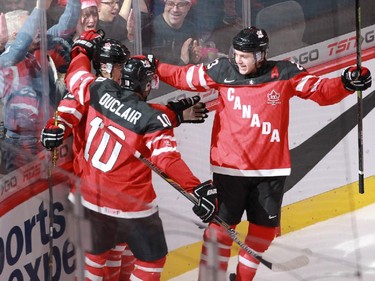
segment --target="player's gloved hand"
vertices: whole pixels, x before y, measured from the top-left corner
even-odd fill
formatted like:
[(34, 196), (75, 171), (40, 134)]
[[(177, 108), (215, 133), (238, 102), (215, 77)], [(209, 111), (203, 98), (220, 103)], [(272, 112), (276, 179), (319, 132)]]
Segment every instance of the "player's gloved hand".
[(155, 69), (156, 71), (159, 61), (153, 54), (147, 54), (146, 57), (147, 59), (150, 63)]
[(204, 223), (209, 222), (213, 220), (216, 214), (217, 208), (217, 189), (212, 185), (211, 179), (195, 187), (193, 193), (198, 200), (198, 204), (193, 206), (193, 210), (195, 214), (201, 218)]
[(49, 150), (56, 148), (62, 144), (63, 142), (65, 130), (65, 126), (64, 125), (60, 123), (60, 124), (56, 126), (57, 125), (47, 124), (46, 127), (42, 130), (41, 135), (41, 142), (44, 147)]
[(79, 53), (83, 53), (87, 56), (88, 56), (91, 61), (93, 53), (96, 44), (101, 41), (104, 37), (104, 31), (102, 30), (95, 31), (93, 30), (89, 30), (84, 32), (83, 32), (79, 38), (73, 43), (71, 53), (71, 57), (72, 59), (78, 55)]
[(136, 58), (143, 60), (147, 60), (154, 69), (152, 70), (155, 71), (159, 62), (159, 60), (155, 58), (156, 57), (152, 54), (149, 54), (145, 55), (136, 55), (131, 57)]
[(369, 69), (365, 67), (361, 67), (361, 69), (360, 74), (356, 67), (347, 67), (342, 73), (341, 78), (345, 88), (350, 91), (363, 91), (371, 87), (372, 81), (371, 73)]
[(207, 113), (209, 112), (207, 108), (206, 107), (205, 103), (199, 102), (198, 103), (187, 109), (183, 111), (183, 118), (182, 123), (203, 123), (208, 116)]
[(208, 111), (206, 108), (204, 103), (200, 102), (200, 97), (197, 95), (192, 97), (182, 99), (178, 101), (170, 101), (167, 106), (176, 113), (179, 125), (181, 123), (203, 123), (208, 116)]

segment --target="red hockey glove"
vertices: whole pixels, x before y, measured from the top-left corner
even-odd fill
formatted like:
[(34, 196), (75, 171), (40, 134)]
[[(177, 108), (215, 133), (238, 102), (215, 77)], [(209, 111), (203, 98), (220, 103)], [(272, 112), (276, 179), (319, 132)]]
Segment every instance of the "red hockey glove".
[(150, 63), (155, 69), (156, 70), (159, 63), (159, 60), (156, 58), (155, 57), (153, 54), (147, 54), (146, 57), (147, 59)]
[(146, 55), (137, 55), (133, 56), (133, 58), (137, 58), (142, 60), (146, 60), (149, 61), (150, 65), (154, 68), (153, 71), (156, 71), (157, 66), (159, 62), (159, 60), (155, 58), (153, 54), (148, 54)]
[(176, 113), (178, 122), (178, 124), (185, 123), (203, 123), (208, 116), (208, 111), (206, 108), (204, 103), (200, 102), (200, 96), (195, 96), (179, 100), (180, 101), (170, 101), (167, 106)]
[(193, 210), (195, 214), (201, 218), (204, 223), (209, 222), (213, 220), (216, 214), (217, 208), (217, 189), (212, 184), (211, 179), (195, 187), (193, 193), (198, 200), (198, 204), (193, 206)]
[(371, 73), (368, 68), (364, 67), (362, 67), (360, 73), (359, 72), (356, 67), (347, 67), (343, 72), (341, 76), (341, 78), (345, 88), (350, 91), (363, 91), (371, 87), (372, 81)]
[(42, 130), (41, 135), (41, 142), (44, 147), (49, 150), (59, 147), (63, 142), (65, 130), (65, 126), (64, 125), (60, 123), (60, 124), (56, 126), (57, 125), (47, 124), (46, 127)]
[(104, 37), (104, 31), (100, 30), (97, 31), (91, 30), (82, 33), (79, 39), (78, 39), (73, 43), (71, 53), (71, 57), (72, 59), (78, 55), (79, 53), (83, 53), (87, 56), (88, 56), (91, 61), (93, 53), (96, 44), (101, 41)]

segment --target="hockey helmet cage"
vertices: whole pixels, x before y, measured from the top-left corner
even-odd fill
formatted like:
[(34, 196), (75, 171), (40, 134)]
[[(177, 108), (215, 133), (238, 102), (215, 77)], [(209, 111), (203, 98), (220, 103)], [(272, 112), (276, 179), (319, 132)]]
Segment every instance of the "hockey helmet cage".
[(245, 28), (238, 33), (233, 39), (233, 48), (240, 51), (247, 52), (257, 52), (259, 51), (264, 52), (268, 50), (269, 44), (269, 39), (267, 34), (265, 30), (256, 28), (255, 26)]
[(93, 57), (93, 66), (96, 71), (100, 72), (101, 64), (107, 64), (105, 63), (116, 64), (121, 64), (125, 63), (128, 59), (130, 55), (130, 53), (126, 46), (119, 41), (114, 39), (108, 39), (103, 40), (97, 44), (94, 50)]
[(124, 64), (122, 72), (121, 85), (122, 88), (135, 92), (142, 93), (144, 92), (148, 83), (152, 81), (156, 70), (154, 66), (152, 66), (150, 62), (145, 57), (144, 59), (140, 58), (132, 57)]

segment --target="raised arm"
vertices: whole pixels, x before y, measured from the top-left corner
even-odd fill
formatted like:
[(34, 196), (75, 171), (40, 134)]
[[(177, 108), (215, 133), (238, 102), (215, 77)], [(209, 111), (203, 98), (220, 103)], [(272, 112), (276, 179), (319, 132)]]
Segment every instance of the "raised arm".
[(131, 8), (131, 2), (133, 1), (129, 0), (124, 0), (120, 10), (119, 13), (120, 16), (127, 21), (128, 19)]
[(6, 43), (7, 43), (8, 39), (8, 33), (6, 21), (5, 15), (2, 13), (0, 13), (0, 54), (4, 51)]
[[(37, 0), (36, 5), (32, 12), (28, 17), (21, 28), (17, 30), (16, 25), (18, 24), (10, 22), (6, 23), (8, 32), (12, 34), (8, 34), (8, 42), (4, 51), (0, 57), (0, 67), (7, 67), (15, 65), (23, 60), (39, 29), (39, 24), (43, 14), (43, 10), (49, 9), (52, 0), (45, 0), (46, 7), (42, 7), (40, 0)], [(13, 40), (12, 35), (14, 33), (16, 33), (16, 36)], [(16, 11), (21, 14), (22, 12), (26, 13), (26, 11)], [(1, 28), (4, 28), (3, 24)]]
[(92, 56), (95, 47), (95, 43), (103, 37), (95, 31), (91, 30), (83, 33), (79, 39), (74, 42), (72, 47), (71, 56), (72, 60), (67, 71), (65, 79), (66, 86), (68, 91), (76, 96), (78, 101), (84, 104), (89, 100), (89, 97), (84, 96), (86, 89), (92, 81), (96, 79), (96, 76), (91, 73), (91, 64), (90, 60)]
[(64, 38), (65, 39), (69, 39), (75, 32), (77, 24), (80, 18), (81, 8), (81, 4), (80, 0), (68, 0), (64, 12), (61, 16), (58, 23), (48, 29), (47, 34)]

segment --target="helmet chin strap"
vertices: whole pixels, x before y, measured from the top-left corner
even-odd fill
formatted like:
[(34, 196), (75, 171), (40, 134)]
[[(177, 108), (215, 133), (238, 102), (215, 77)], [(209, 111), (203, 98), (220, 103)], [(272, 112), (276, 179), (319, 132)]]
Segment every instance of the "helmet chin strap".
[(264, 61), (266, 57), (266, 53), (262, 51), (256, 51), (258, 52), (254, 52), (254, 60), (255, 60), (254, 64), (258, 64), (256, 63), (260, 62)]
[(104, 71), (109, 74), (109, 78), (112, 79), (113, 79), (112, 73), (113, 67), (114, 66), (110, 63), (102, 63), (101, 66), (99, 74), (100, 76), (104, 77), (103, 72)]
[(107, 63), (105, 64), (106, 66), (106, 70), (108, 74), (109, 72), (110, 78), (111, 79), (113, 79), (112, 73), (113, 71), (113, 65), (111, 63)]
[(262, 54), (259, 50), (258, 52), (254, 52), (254, 56), (255, 62), (256, 63), (262, 59)]
[[(264, 51), (257, 51), (259, 52), (254, 52), (254, 65), (258, 65), (256, 64), (261, 63), (265, 61), (266, 59), (266, 52)], [(257, 69), (259, 68), (258, 66)]]

